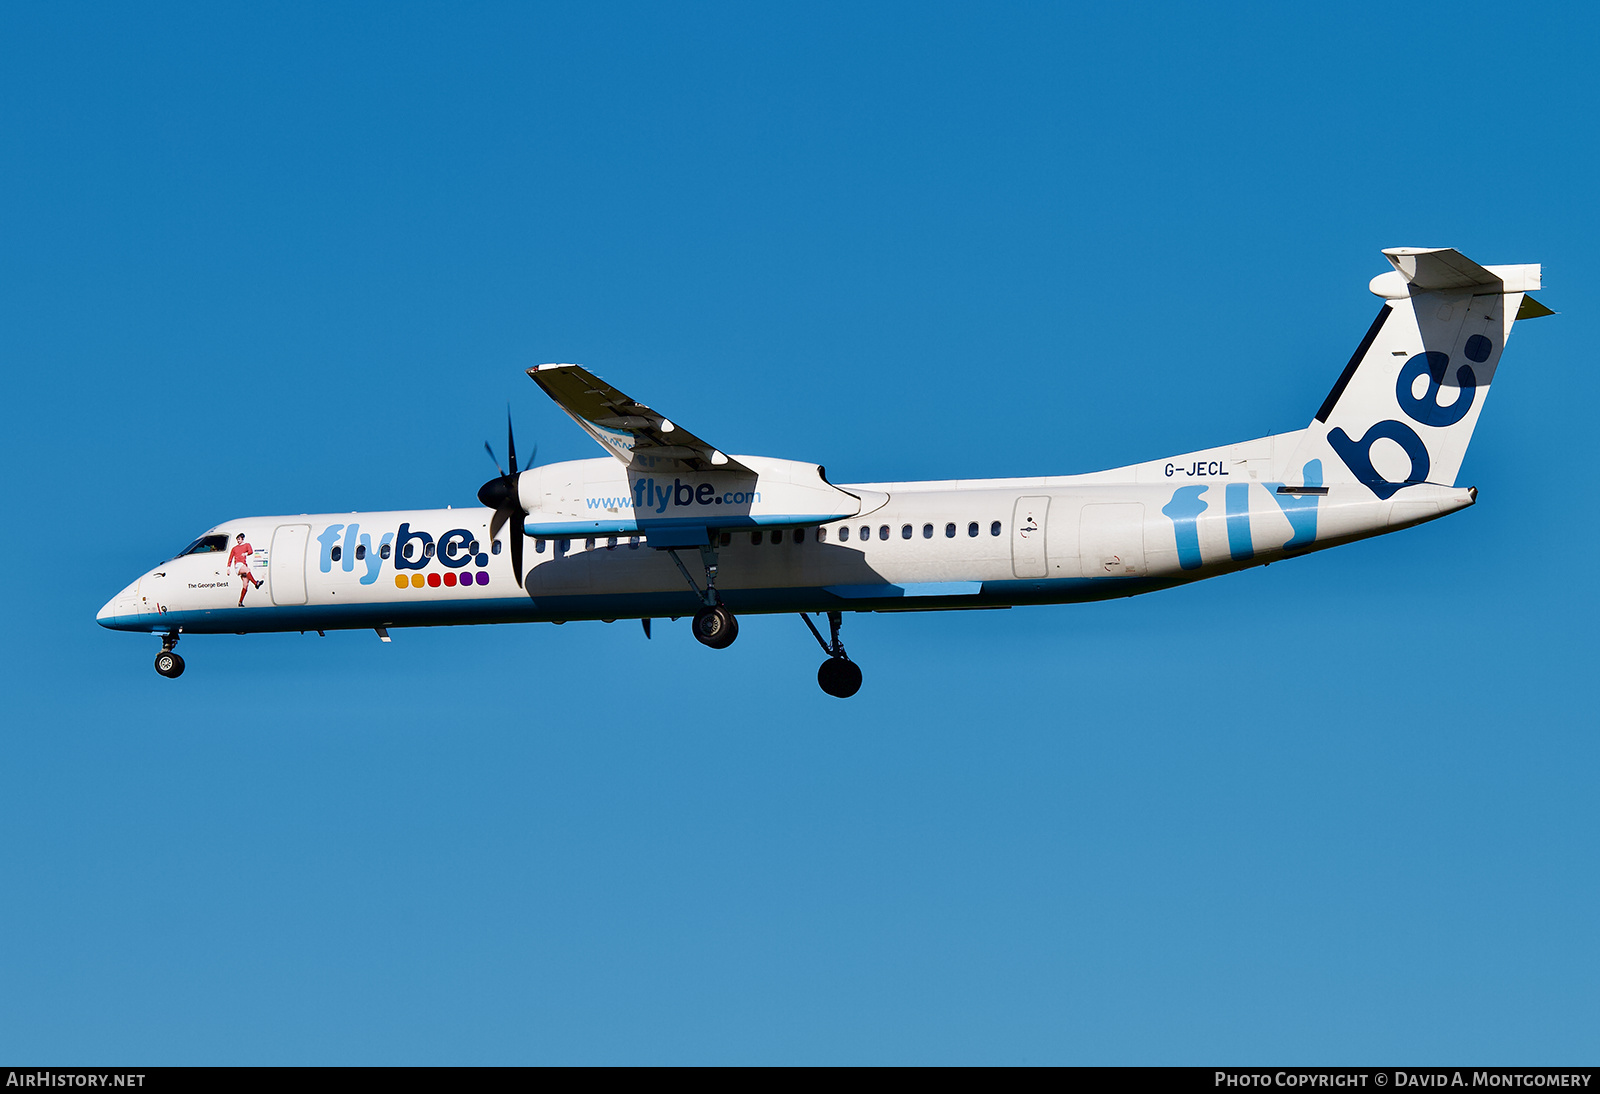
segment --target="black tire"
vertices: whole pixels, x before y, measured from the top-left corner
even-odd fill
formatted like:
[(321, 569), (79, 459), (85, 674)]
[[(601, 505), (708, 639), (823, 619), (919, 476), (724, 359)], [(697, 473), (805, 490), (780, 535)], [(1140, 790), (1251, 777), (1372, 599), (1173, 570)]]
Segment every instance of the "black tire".
[(841, 698), (849, 698), (858, 692), (862, 683), (862, 672), (858, 665), (846, 658), (828, 658), (819, 668), (817, 675), (819, 685), (826, 694)]
[(155, 657), (155, 670), (162, 676), (171, 679), (181, 676), (185, 668), (184, 659), (173, 651), (164, 650)]
[(696, 639), (704, 645), (713, 649), (723, 649), (731, 645), (738, 635), (738, 623), (736, 617), (723, 605), (699, 609), (693, 618), (692, 630)]

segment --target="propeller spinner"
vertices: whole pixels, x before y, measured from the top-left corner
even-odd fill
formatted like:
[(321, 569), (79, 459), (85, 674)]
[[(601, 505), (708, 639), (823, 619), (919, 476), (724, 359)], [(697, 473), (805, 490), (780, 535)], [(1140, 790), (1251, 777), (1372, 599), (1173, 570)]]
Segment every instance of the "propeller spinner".
[(507, 421), (508, 444), (510, 467), (509, 472), (501, 467), (488, 442), (483, 446), (501, 475), (483, 484), (478, 493), (478, 499), (485, 506), (495, 510), (490, 529), (492, 540), (496, 539), (502, 526), (510, 522), (510, 537), (511, 560), (516, 582), (521, 588), (523, 571), (524, 510), (521, 505), (517, 486), (518, 472), (516, 451), (509, 407)]

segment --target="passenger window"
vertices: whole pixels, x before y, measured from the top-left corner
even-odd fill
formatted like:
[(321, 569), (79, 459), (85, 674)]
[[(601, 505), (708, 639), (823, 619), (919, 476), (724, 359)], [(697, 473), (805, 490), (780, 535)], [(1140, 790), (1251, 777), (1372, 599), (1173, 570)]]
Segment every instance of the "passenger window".
[(588, 537), (585, 541), (585, 550), (591, 550), (595, 549), (596, 541), (594, 537)]
[(415, 546), (414, 542), (407, 542), (401, 554), (409, 561), (414, 560), (415, 553)]
[(974, 521), (969, 523), (968, 528), (968, 533), (969, 537), (977, 537), (979, 534), (979, 523)]
[(991, 536), (997, 537), (1001, 535), (1002, 525), (1000, 521), (997, 520), (992, 522), (990, 529)]
[(502, 542), (497, 539), (493, 542), (491, 550), (493, 555), (499, 555), (502, 551)]
[(826, 541), (827, 529), (824, 527), (818, 527), (816, 534), (816, 542), (821, 543)]
[[(391, 554), (391, 545), (387, 543), (382, 543), (379, 552), (381, 558), (386, 560), (390, 558)], [(495, 545), (498, 549), (498, 544)]]
[[(728, 546), (731, 542), (731, 533), (723, 532), (720, 536), (720, 546)], [(633, 545), (637, 545), (637, 537), (634, 538)]]
[(557, 541), (557, 550), (562, 553), (570, 552), (571, 548), (571, 539), (562, 539)]
[(804, 542), (805, 534), (805, 529), (795, 529), (793, 536), (793, 541), (798, 544)]
[(783, 533), (781, 529), (774, 529), (771, 534), (771, 542), (774, 544), (778, 544), (782, 542), (783, 537)]
[(342, 559), (342, 547), (339, 545), (334, 545), (331, 550), (331, 561), (336, 562), (340, 562)]
[(930, 523), (925, 523), (923, 527), (923, 538), (928, 539), (932, 539), (934, 532), (934, 526)]
[(869, 526), (862, 526), (859, 531), (859, 538), (863, 541), (869, 540), (871, 536), (871, 530)]
[(435, 544), (430, 542), (424, 546), (424, 553), (427, 558), (431, 558), (435, 556), (436, 550)]
[(480, 552), (480, 545), (478, 541), (474, 540), (469, 543), (467, 550), (469, 554), (475, 555)]
[(838, 532), (838, 537), (841, 542), (848, 542), (850, 538), (850, 530), (849, 526), (841, 526)]
[(355, 558), (358, 560), (365, 560), (367, 553), (367, 548), (365, 544), (358, 544), (356, 549)]
[(901, 534), (903, 539), (908, 540), (913, 537), (913, 529), (911, 524), (906, 524), (902, 526)]
[(534, 545), (536, 554), (544, 554), (546, 547), (546, 541), (542, 538), (536, 538)]
[[(640, 537), (636, 535), (629, 538), (629, 549), (637, 550), (640, 545)], [(725, 533), (721, 541), (725, 546), (729, 538)]]
[(887, 524), (880, 526), (879, 533), (879, 540), (887, 541), (890, 537), (890, 528)]
[(607, 538), (607, 549), (612, 549), (616, 547), (618, 541), (616, 536), (612, 536)]
[(757, 546), (761, 544), (763, 536), (761, 531), (758, 530), (751, 533), (751, 544)]
[(955, 538), (957, 531), (956, 525), (953, 521), (946, 524), (945, 531), (946, 538)]

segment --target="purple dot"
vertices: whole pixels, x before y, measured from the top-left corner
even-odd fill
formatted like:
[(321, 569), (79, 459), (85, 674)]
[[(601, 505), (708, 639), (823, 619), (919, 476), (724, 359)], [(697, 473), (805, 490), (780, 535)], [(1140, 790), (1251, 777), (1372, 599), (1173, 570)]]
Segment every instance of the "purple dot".
[(485, 571), (480, 571), (477, 575), (477, 584), (485, 586), (489, 583), (489, 574)]

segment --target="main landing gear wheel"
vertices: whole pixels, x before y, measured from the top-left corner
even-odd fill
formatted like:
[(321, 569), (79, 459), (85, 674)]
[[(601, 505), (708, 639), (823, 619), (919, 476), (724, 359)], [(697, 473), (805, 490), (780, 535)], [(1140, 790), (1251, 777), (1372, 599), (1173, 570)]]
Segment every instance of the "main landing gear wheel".
[(720, 604), (701, 608), (693, 617), (692, 630), (696, 639), (704, 645), (713, 649), (723, 649), (731, 645), (738, 635), (738, 623), (736, 617), (724, 606)]
[(156, 656), (154, 664), (156, 671), (162, 676), (170, 679), (179, 677), (184, 672), (185, 664), (181, 656), (170, 650), (163, 650)]
[(826, 694), (841, 698), (848, 698), (857, 693), (862, 683), (862, 671), (857, 664), (845, 657), (831, 657), (819, 667), (817, 675), (819, 685)]
[(801, 617), (828, 657), (818, 669), (817, 677), (819, 685), (826, 694), (840, 698), (849, 698), (858, 692), (862, 683), (862, 672), (859, 666), (847, 657), (840, 635), (842, 616), (840, 612), (829, 612), (830, 640), (825, 640), (807, 614), (801, 613)]

